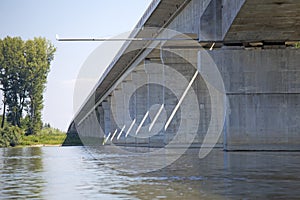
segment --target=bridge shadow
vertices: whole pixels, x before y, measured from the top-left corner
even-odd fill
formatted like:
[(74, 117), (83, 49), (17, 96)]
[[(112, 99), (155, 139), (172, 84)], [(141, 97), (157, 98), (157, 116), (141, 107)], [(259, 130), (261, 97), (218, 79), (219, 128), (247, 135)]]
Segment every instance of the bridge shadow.
[(83, 144), (74, 125), (73, 126), (73, 122), (67, 133), (67, 136), (65, 140), (62, 145), (63, 146), (83, 146)]

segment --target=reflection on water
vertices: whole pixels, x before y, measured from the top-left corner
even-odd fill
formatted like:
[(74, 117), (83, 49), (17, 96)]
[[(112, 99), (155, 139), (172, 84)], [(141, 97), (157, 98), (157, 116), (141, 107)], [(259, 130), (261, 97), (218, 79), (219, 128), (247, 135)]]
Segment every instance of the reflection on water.
[(17, 199), (21, 198), (34, 199), (61, 199), (66, 198), (71, 199), (132, 199), (214, 199), (297, 199), (300, 195), (300, 152), (234, 152), (226, 153), (216, 148), (208, 157), (202, 160), (198, 159), (198, 150), (190, 150), (177, 161), (170, 166), (159, 171), (143, 174), (129, 174), (125, 172), (118, 171), (114, 165), (127, 159), (132, 159), (132, 165), (135, 165), (134, 158), (122, 155), (112, 154), (109, 148), (103, 149), (96, 159), (83, 147), (45, 147), (41, 148), (22, 148), (0, 149), (0, 199)]
[(0, 198), (4, 197), (17, 198), (23, 197), (32, 198), (41, 198), (41, 192), (43, 189), (45, 183), (43, 178), (39, 175), (43, 171), (42, 156), (42, 149), (38, 148), (17, 148), (13, 149), (0, 149), (0, 168), (1, 166), (0, 175), (1, 179), (0, 180)]

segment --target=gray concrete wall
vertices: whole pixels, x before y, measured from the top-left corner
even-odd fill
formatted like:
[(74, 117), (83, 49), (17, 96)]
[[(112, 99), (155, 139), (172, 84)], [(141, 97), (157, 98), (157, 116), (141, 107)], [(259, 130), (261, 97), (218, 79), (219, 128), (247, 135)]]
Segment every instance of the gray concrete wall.
[[(298, 67), (300, 60), (299, 50), (291, 49), (268, 49), (245, 50), (243, 47), (239, 49), (220, 49), (210, 52), (220, 71), (224, 81), (228, 102), (228, 108), (224, 133), (225, 149), (230, 150), (300, 150), (300, 142), (299, 127), (298, 123), (300, 115), (299, 109), (300, 71)], [(222, 41), (226, 35), (232, 23), (245, 3), (245, 0), (199, 1), (194, 0), (180, 13), (168, 27), (175, 30), (185, 33), (199, 33), (199, 41)], [(201, 123), (207, 125), (207, 119)]]
[[(100, 124), (104, 131), (106, 136), (110, 133), (113, 134), (117, 129), (117, 133), (112, 142), (119, 145), (133, 146), (162, 147), (172, 142), (172, 146), (185, 146), (191, 144), (195, 147), (200, 147), (206, 135), (211, 116), (210, 97), (204, 80), (199, 76), (195, 81), (182, 104), (180, 108), (175, 115), (168, 129), (165, 132), (164, 126), (178, 102), (185, 89), (195, 73), (197, 64), (197, 50), (194, 49), (189, 52), (184, 49), (186, 59), (188, 56), (191, 64), (174, 53), (167, 51), (163, 52), (164, 62), (164, 66), (161, 62), (153, 63), (146, 61), (148, 66), (141, 65), (136, 68), (119, 86), (112, 92), (110, 97), (98, 107), (97, 115), (104, 115), (98, 117)], [(150, 125), (159, 108), (164, 103), (164, 109), (157, 122), (156, 122), (152, 131), (147, 131)], [(137, 129), (141, 122), (147, 111), (149, 111), (149, 116), (146, 120), (140, 131), (136, 134)], [(126, 138), (125, 135), (133, 120), (137, 121)], [(127, 125), (119, 139), (117, 137), (122, 129), (123, 125)], [(83, 131), (88, 131), (87, 125), (83, 124)], [(109, 139), (107, 144), (112, 143)], [(194, 113), (198, 113), (197, 117)], [(223, 143), (221, 138), (220, 143)]]
[[(300, 123), (300, 70), (298, 66), (300, 62), (300, 50), (294, 49), (255, 49), (251, 50), (239, 49), (229, 49), (223, 48), (208, 52), (221, 73), (224, 83), (228, 103), (225, 128), (223, 132), (225, 150), (300, 150)], [(126, 144), (132, 146), (164, 146), (174, 139), (177, 130), (180, 123), (185, 123), (185, 119), (180, 119), (180, 111), (167, 131), (160, 131), (152, 137), (147, 137), (146, 128), (142, 129), (137, 138), (133, 135), (125, 138), (125, 133), (133, 119), (138, 120), (131, 132), (135, 132), (146, 112), (150, 110), (151, 106), (160, 103), (162, 87), (146, 85), (148, 80), (161, 77), (161, 73), (154, 71), (150, 73), (143, 70), (139, 70), (130, 75), (135, 83), (141, 81), (142, 88), (131, 88), (136, 91), (133, 96), (126, 93), (123, 85), (130, 84), (129, 82), (121, 84), (106, 101), (79, 126), (79, 131), (84, 131), (87, 138), (99, 138), (103, 137), (99, 125), (106, 135), (117, 130), (117, 134), (113, 140), (114, 144)], [(200, 146), (206, 134), (211, 115), (210, 98), (205, 82), (199, 77), (192, 87), (197, 94), (198, 106), (200, 110), (200, 120), (196, 137), (194, 141), (194, 146)], [(187, 63), (176, 56), (165, 53), (167, 65), (184, 76), (186, 80), (190, 80), (195, 70), (191, 63)], [(179, 99), (172, 95), (170, 90), (164, 90), (166, 109), (168, 117)], [(133, 105), (129, 108), (130, 118), (125, 115), (126, 106), (109, 99), (120, 98), (122, 103), (128, 102)], [(178, 144), (188, 142), (182, 135), (174, 140)], [(126, 125), (126, 129), (119, 140), (116, 139), (122, 128), (122, 124)], [(187, 107), (189, 112), (194, 112), (195, 104)], [(170, 85), (177, 87), (174, 80), (170, 79)], [(186, 134), (196, 127), (186, 128)], [(191, 60), (198, 57), (191, 52)], [(147, 126), (151, 121), (149, 117), (144, 125)], [(219, 144), (223, 142), (223, 137), (220, 137)], [(183, 92), (180, 88), (174, 89)]]
[(188, 34), (194, 34), (200, 39), (198, 40), (204, 42), (207, 41), (222, 41), (230, 28), (232, 23), (238, 14), (241, 8), (247, 0), (192, 0), (175, 18), (168, 26), (167, 28), (183, 33)]
[(183, 33), (191, 33), (198, 34), (199, 30), (200, 22), (199, 20), (201, 16), (207, 7), (211, 0), (192, 0), (176, 17), (168, 26), (167, 28)]
[(300, 117), (300, 70), (299, 66), (300, 60), (300, 50), (292, 49), (263, 49), (259, 50), (219, 50), (211, 51), (210, 54), (216, 63), (222, 75), (224, 82), (229, 106), (227, 112), (225, 136), (227, 141), (225, 145), (225, 150), (300, 150), (300, 125), (299, 121)]
[(79, 134), (81, 140), (83, 144), (88, 146), (92, 146), (96, 145), (97, 146), (103, 142), (104, 134), (101, 125), (98, 120), (97, 113), (96, 111), (93, 111), (89, 116), (78, 125), (77, 126), (76, 128)]

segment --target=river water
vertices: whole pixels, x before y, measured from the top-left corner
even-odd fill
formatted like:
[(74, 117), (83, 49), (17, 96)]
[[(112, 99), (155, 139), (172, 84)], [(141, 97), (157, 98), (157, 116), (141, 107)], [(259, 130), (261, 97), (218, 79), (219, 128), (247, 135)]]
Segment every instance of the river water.
[[(199, 159), (197, 150), (188, 150), (181, 158), (171, 165), (161, 170), (145, 173), (128, 173), (116, 169), (116, 163), (123, 161), (129, 157), (111, 153), (106, 149), (95, 158), (85, 147), (33, 147), (29, 148), (8, 148), (0, 149), (0, 199), (129, 199), (205, 199), (300, 199), (300, 152), (224, 152), (220, 149), (216, 149), (204, 159)], [(130, 158), (133, 164), (135, 158)]]

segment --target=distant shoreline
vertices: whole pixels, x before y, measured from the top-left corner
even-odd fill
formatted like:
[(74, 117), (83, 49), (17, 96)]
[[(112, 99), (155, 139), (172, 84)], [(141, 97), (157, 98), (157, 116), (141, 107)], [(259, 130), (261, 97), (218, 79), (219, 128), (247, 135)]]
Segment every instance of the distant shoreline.
[(30, 147), (28, 148), (43, 147), (68, 147), (83, 146), (81, 145), (71, 145), (55, 144), (35, 144), (33, 145), (21, 145), (5, 147), (0, 147), (0, 149), (5, 148), (26, 148)]
[(60, 147), (63, 145), (61, 144), (56, 145), (46, 144), (37, 144), (35, 145), (21, 146), (15, 146), (18, 147)]

